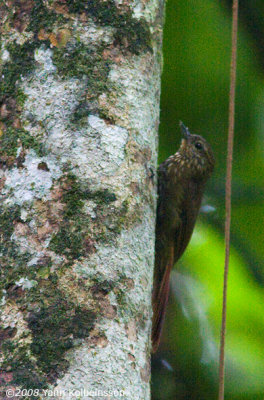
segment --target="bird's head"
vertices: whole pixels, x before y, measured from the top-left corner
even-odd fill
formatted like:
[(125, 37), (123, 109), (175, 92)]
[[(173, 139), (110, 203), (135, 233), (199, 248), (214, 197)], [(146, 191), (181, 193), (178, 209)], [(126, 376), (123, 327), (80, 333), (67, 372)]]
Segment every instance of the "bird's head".
[(180, 154), (182, 159), (186, 165), (192, 177), (199, 179), (208, 178), (211, 174), (214, 168), (215, 161), (211, 147), (203, 137), (190, 133), (188, 128), (184, 126), (185, 125), (180, 121), (181, 132), (182, 130), (183, 137), (180, 148), (178, 153)]

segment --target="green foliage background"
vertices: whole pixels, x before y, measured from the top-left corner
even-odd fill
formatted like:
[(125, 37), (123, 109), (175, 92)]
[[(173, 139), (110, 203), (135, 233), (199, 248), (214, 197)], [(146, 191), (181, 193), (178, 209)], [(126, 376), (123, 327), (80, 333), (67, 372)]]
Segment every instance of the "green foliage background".
[[(203, 135), (212, 145), (216, 159), (216, 169), (207, 187), (204, 204), (215, 209), (206, 208), (211, 212), (201, 213), (191, 242), (185, 254), (175, 268), (172, 277), (170, 302), (161, 347), (153, 359), (152, 388), (154, 400), (216, 399), (218, 388), (218, 353), (221, 313), (224, 256), (224, 196), (229, 84), (231, 33), (231, 0), (167, 0), (164, 38), (164, 63), (162, 83), (160, 142), (159, 162), (176, 151), (180, 142), (179, 120), (183, 121), (193, 132)], [(264, 3), (260, 1), (241, 0), (240, 12), (236, 108), (236, 119), (233, 167), (233, 191), (230, 271), (228, 293), (228, 313), (226, 347), (226, 399), (231, 400), (263, 400), (264, 392), (264, 233), (263, 223), (264, 201), (264, 149), (263, 145), (264, 103)]]

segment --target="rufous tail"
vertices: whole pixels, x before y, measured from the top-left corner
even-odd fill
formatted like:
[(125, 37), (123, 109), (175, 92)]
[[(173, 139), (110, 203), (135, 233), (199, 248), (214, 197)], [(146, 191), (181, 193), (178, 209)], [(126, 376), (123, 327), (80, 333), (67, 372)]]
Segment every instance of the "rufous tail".
[(153, 314), (152, 325), (152, 352), (155, 353), (158, 349), (161, 337), (164, 320), (168, 301), (169, 293), (169, 286), (170, 274), (173, 264), (173, 249), (172, 247), (170, 257), (164, 270), (165, 270), (162, 280), (160, 285), (157, 285), (157, 282), (154, 282), (154, 289), (152, 299)]

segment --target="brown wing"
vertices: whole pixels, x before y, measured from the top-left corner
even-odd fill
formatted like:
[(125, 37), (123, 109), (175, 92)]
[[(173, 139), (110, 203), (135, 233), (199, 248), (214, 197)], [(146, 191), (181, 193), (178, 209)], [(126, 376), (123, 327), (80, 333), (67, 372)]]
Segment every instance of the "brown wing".
[(170, 222), (168, 219), (168, 211), (170, 198), (169, 187), (169, 183), (167, 173), (168, 169), (165, 162), (158, 168), (158, 200), (157, 209), (156, 232), (155, 255), (155, 263), (152, 298), (153, 315), (152, 326), (152, 350), (154, 353), (157, 349), (159, 344), (168, 299), (169, 289), (169, 282), (170, 272), (173, 265), (174, 255), (174, 243), (173, 236), (170, 231)]
[(191, 238), (199, 210), (200, 209), (203, 192), (203, 185), (199, 184), (194, 181), (190, 181), (185, 193), (182, 204), (180, 216), (180, 226), (175, 235), (174, 248), (174, 264), (177, 262), (184, 252)]
[(157, 208), (156, 227), (156, 231), (155, 235), (156, 239), (155, 248), (155, 259), (154, 282), (154, 289), (155, 287), (155, 282), (161, 282), (165, 269), (166, 264), (168, 260), (170, 244), (169, 243), (169, 239), (170, 235), (166, 232), (167, 224), (166, 220), (167, 214), (166, 206), (167, 202), (167, 195), (168, 179), (167, 174), (166, 161), (159, 166), (158, 171), (158, 191)]
[[(170, 237), (163, 224), (164, 215), (158, 212), (156, 232), (156, 249), (154, 283), (152, 300), (153, 310), (152, 335), (152, 351), (155, 352), (159, 346), (166, 309), (168, 301), (169, 291), (169, 281), (171, 269), (176, 261), (180, 258), (188, 244), (191, 237), (201, 202), (203, 189), (194, 182), (191, 181), (184, 194), (179, 216), (178, 223), (171, 241)], [(163, 192), (160, 201), (159, 207), (165, 207), (165, 201), (163, 198)]]

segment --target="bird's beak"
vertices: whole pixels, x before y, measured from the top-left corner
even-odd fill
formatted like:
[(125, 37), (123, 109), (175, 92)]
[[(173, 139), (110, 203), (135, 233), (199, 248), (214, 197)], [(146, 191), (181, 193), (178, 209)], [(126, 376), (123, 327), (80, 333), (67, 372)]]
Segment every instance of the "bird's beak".
[(188, 140), (191, 136), (191, 132), (190, 134), (188, 127), (185, 126), (181, 120), (180, 122), (180, 126), (182, 134), (184, 138), (184, 139)]

